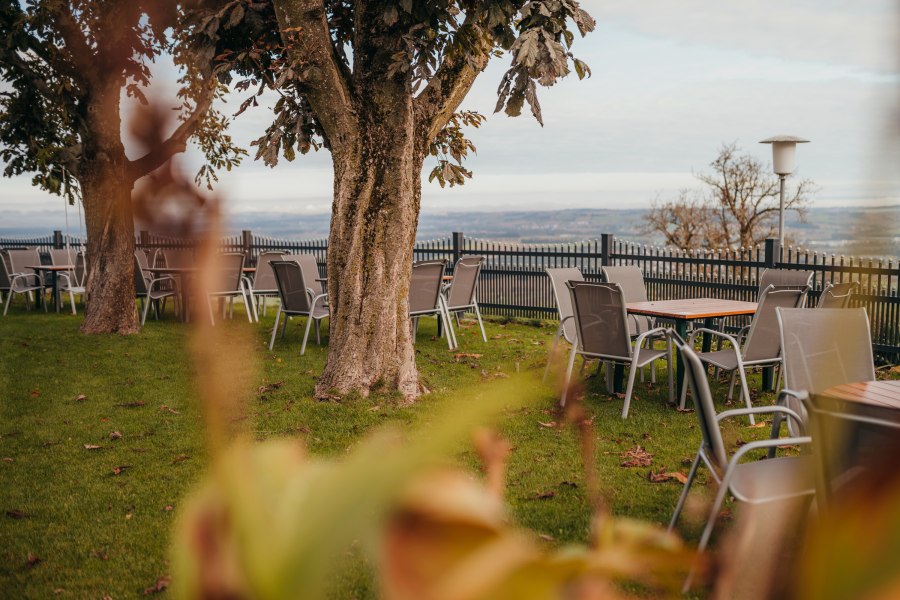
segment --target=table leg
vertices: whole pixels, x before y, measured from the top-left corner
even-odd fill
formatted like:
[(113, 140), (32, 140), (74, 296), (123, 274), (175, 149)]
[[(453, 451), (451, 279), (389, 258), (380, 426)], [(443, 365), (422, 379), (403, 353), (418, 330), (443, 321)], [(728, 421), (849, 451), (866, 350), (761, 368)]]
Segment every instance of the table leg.
[(58, 272), (52, 272), (53, 276), (53, 296), (56, 312), (59, 313), (60, 311), (61, 298), (60, 297), (59, 284), (58, 286), (59, 279)]
[[(684, 379), (684, 364), (680, 353), (676, 348), (675, 352), (676, 356), (676, 375), (675, 388), (676, 400), (677, 400), (681, 392)], [(687, 336), (687, 321), (683, 319), (675, 319), (674, 322), (676, 332), (681, 338), (686, 340)], [(707, 336), (704, 336), (704, 344), (707, 340)]]
[(615, 363), (614, 370), (614, 382), (613, 389), (615, 393), (624, 393), (624, 377), (625, 365), (621, 363)]
[[(704, 334), (702, 340), (702, 344), (701, 351), (704, 353), (710, 352), (711, 348), (712, 336), (708, 334)], [(703, 327), (709, 329), (714, 329), (715, 322), (715, 318), (705, 318)]]

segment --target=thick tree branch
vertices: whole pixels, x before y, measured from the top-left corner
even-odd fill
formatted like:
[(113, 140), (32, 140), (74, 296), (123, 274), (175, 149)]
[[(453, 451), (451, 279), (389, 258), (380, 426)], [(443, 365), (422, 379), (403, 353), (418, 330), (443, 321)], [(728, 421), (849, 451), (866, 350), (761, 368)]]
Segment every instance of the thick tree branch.
[(302, 66), (302, 89), (314, 111), (330, 143), (339, 145), (353, 133), (354, 104), (347, 69), (335, 51), (324, 5), (322, 0), (275, 0), (274, 5), (283, 42), (290, 57)]
[(194, 110), (175, 130), (166, 140), (143, 156), (130, 162), (128, 168), (129, 177), (134, 181), (150, 173), (160, 167), (173, 156), (185, 150), (188, 139), (194, 134), (208, 112), (214, 98), (218, 80), (211, 74), (205, 84), (201, 95), (197, 100)]
[[(438, 134), (458, 108), (470, 90), (477, 77), (488, 64), (491, 49), (485, 42), (477, 54), (467, 58), (458, 56), (448, 55), (424, 89), (415, 99), (416, 121), (416, 130), (423, 133), (420, 142), (425, 146)], [(468, 26), (465, 22), (461, 28)]]
[(94, 53), (87, 44), (80, 29), (71, 12), (68, 5), (64, 4), (57, 15), (58, 29), (75, 65), (75, 71), (92, 82), (99, 76), (104, 76), (107, 74), (97, 72)]

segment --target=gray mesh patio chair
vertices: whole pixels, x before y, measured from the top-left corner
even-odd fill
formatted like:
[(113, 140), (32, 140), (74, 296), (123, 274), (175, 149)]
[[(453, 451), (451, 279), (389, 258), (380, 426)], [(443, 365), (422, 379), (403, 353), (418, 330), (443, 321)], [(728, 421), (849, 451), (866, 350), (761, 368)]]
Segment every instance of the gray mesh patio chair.
[(0, 250), (0, 277), (0, 303), (5, 304), (5, 298), (9, 295), (11, 286), (10, 277), (11, 270), (5, 250)]
[(74, 299), (75, 294), (79, 294), (84, 298), (86, 291), (85, 285), (86, 276), (84, 256), (83, 252), (79, 252), (74, 255), (74, 269), (67, 272), (60, 273), (56, 276), (59, 278), (58, 288), (61, 293), (68, 293), (73, 315), (77, 314)]
[[(626, 303), (648, 301), (642, 270), (633, 264), (624, 266), (602, 266), (603, 279), (608, 283), (616, 283), (622, 288)], [(631, 336), (636, 336), (654, 327), (654, 322), (650, 317), (643, 315), (629, 315), (629, 331)]]
[[(629, 365), (630, 369), (621, 418), (627, 418), (636, 374), (640, 368), (658, 359), (666, 359), (668, 367), (669, 401), (674, 402), (673, 377), (669, 341), (667, 337), (665, 351), (642, 346), (645, 339), (665, 334), (665, 328), (650, 329), (639, 334), (632, 345), (623, 291), (618, 284), (568, 281), (566, 284), (571, 296), (576, 334), (576, 342), (570, 351), (560, 404), (564, 407), (576, 354), (580, 354), (586, 358), (594, 358), (602, 361)], [(610, 370), (607, 366), (606, 375), (610, 379)]]
[(452, 281), (443, 295), (448, 313), (457, 317), (457, 324), (459, 314), (471, 310), (475, 313), (482, 335), (483, 341), (487, 342), (486, 336), (479, 307), (476, 298), (476, 288), (485, 257), (481, 256), (462, 256), (455, 264)]
[[(24, 294), (26, 305), (26, 309), (30, 310), (30, 301), (34, 302), (34, 292), (39, 294), (43, 292), (43, 284), (39, 277), (31, 272), (27, 273), (20, 273), (12, 272), (7, 264), (6, 260), (0, 259), (0, 292), (5, 292), (5, 298), (3, 315), (6, 315), (15, 294)], [(46, 303), (44, 303), (44, 309), (46, 313), (47, 308)]]
[(274, 272), (269, 264), (276, 260), (282, 260), (282, 253), (278, 252), (262, 252), (257, 259), (256, 270), (252, 279), (248, 281), (248, 288), (251, 294), (254, 298), (259, 297), (261, 301), (262, 311), (264, 317), (266, 313), (266, 301), (267, 297), (278, 295)]
[(327, 294), (320, 294), (316, 295), (310, 286), (300, 265), (294, 261), (270, 261), (276, 281), (276, 286), (280, 299), (280, 304), (273, 328), (269, 349), (273, 348), (276, 334), (281, 316), (285, 315), (282, 338), (290, 316), (298, 315), (307, 317), (307, 322), (301, 347), (301, 355), (305, 354), (305, 349), (312, 323), (315, 322), (317, 333), (317, 343), (320, 343), (318, 335), (320, 321), (329, 316), (327, 301)]
[[(806, 415), (801, 399), (803, 394), (818, 394), (834, 386), (861, 381), (875, 381), (874, 361), (869, 322), (865, 308), (845, 309), (819, 309), (815, 310), (778, 308), (776, 314), (780, 331), (783, 361), (784, 388), (779, 397), (779, 403), (786, 406), (801, 416), (801, 421), (788, 420), (789, 431), (793, 434), (803, 432)], [(781, 421), (773, 419), (773, 431), (777, 431)]]
[(816, 308), (847, 308), (853, 295), (857, 292), (860, 286), (858, 281), (837, 283), (826, 282), (819, 298)]
[[(253, 302), (247, 288), (243, 273), (243, 268), (245, 257), (243, 253), (224, 253), (218, 257), (219, 276), (216, 281), (217, 289), (208, 292), (209, 300), (208, 305), (211, 321), (215, 324), (212, 302), (213, 298), (229, 300), (228, 314), (229, 318), (233, 317), (233, 306), (235, 297), (241, 297), (244, 302), (248, 321), (252, 323), (255, 319)], [(225, 315), (225, 307), (223, 303), (223, 319)]]
[[(753, 441), (743, 445), (729, 458), (720, 427), (722, 420), (732, 417), (761, 414), (780, 414), (799, 419), (797, 414), (783, 406), (754, 407), (730, 410), (717, 414), (706, 376), (706, 367), (689, 343), (685, 343), (673, 331), (668, 334), (681, 354), (685, 368), (685, 381), (689, 383), (700, 426), (701, 442), (668, 527), (672, 532), (683, 508), (701, 463), (705, 466), (718, 487), (698, 548), (702, 552), (707, 546), (727, 493), (742, 502), (757, 504), (807, 496), (812, 497), (815, 491), (814, 464), (810, 455), (780, 457), (746, 462), (740, 462), (750, 452), (782, 446), (812, 443), (810, 437), (792, 437)], [(690, 587), (692, 573), (685, 583), (684, 592)]]
[(160, 302), (172, 296), (177, 308), (177, 297), (173, 284), (172, 276), (165, 276), (158, 278), (154, 278), (143, 268), (141, 257), (146, 258), (142, 251), (138, 250), (134, 254), (134, 281), (136, 297), (141, 300), (141, 325), (145, 324), (147, 315), (151, 306), (154, 305), (154, 316), (158, 321), (160, 317)]
[(585, 280), (579, 268), (569, 267), (571, 268), (549, 268), (545, 269), (551, 281), (554, 298), (558, 309), (559, 322), (550, 351), (544, 373), (545, 382), (560, 338), (561, 336), (571, 345), (575, 345), (577, 338), (574, 320), (574, 311), (572, 305), (571, 295), (566, 285), (570, 281), (581, 282)]
[[(40, 274), (29, 268), (29, 265), (41, 265), (41, 260), (37, 249), (9, 249), (7, 253), (10, 271), (6, 272), (10, 287), (4, 310), (6, 316), (9, 305), (15, 294), (24, 294), (26, 302), (26, 308), (30, 310), (29, 301), (33, 299), (35, 291), (42, 300), (45, 284)], [(47, 303), (42, 301), (44, 311), (47, 312)]]
[(412, 321), (413, 342), (415, 342), (418, 320), (421, 316), (435, 315), (443, 325), (449, 348), (455, 350), (454, 335), (451, 322), (441, 291), (442, 280), (447, 262), (443, 260), (435, 260), (433, 261), (420, 261), (413, 264), (408, 298), (409, 310), (409, 316)]
[[(735, 337), (720, 331), (704, 328), (695, 329), (688, 338), (688, 343), (693, 345), (696, 335), (706, 334), (726, 340), (731, 345), (723, 349), (697, 354), (703, 363), (732, 373), (727, 399), (732, 400), (736, 379), (740, 378), (742, 395), (748, 409), (752, 407), (745, 369), (754, 367), (781, 366), (781, 346), (775, 309), (778, 307), (795, 308), (804, 304), (808, 286), (801, 289), (778, 289), (771, 284), (761, 295), (757, 309), (742, 341)], [(680, 407), (684, 409), (688, 387), (685, 379), (681, 392)], [(755, 424), (753, 414), (749, 412), (751, 424)]]

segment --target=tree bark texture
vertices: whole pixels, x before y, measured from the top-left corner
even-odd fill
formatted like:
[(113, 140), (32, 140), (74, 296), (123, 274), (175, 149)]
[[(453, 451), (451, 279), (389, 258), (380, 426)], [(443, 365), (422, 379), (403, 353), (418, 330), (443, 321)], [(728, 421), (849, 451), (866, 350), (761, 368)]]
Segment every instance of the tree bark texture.
[(129, 166), (120, 135), (121, 122), (119, 108), (121, 82), (113, 80), (98, 89), (89, 105), (86, 123), (91, 135), (86, 136), (82, 162), (79, 175), (82, 191), (88, 240), (87, 257), (88, 276), (86, 284), (87, 300), (84, 320), (81, 327), (82, 332), (88, 334), (119, 333), (130, 334), (140, 331), (136, 315), (133, 266), (135, 245), (131, 200), (131, 192), (134, 181), (129, 175)]
[(302, 88), (324, 131), (334, 162), (334, 194), (328, 256), (328, 287), (331, 317), (328, 357), (315, 391), (318, 398), (330, 398), (356, 392), (366, 396), (373, 387), (396, 390), (411, 402), (424, 390), (419, 382), (408, 312), (408, 296), (414, 245), (421, 199), (421, 172), (431, 139), (444, 127), (489, 59), (491, 46), (486, 45), (477, 56), (442, 65), (425, 89), (414, 98), (410, 75), (391, 71), (394, 54), (404, 48), (401, 34), (383, 21), (384, 4), (377, 2), (361, 2), (355, 6), (352, 69), (343, 63), (334, 47), (322, 0), (276, 0), (274, 7), (290, 56), (304, 65)]
[(409, 95), (380, 93), (373, 91), (357, 113), (360, 123), (358, 139), (340, 145), (334, 153), (335, 182), (328, 256), (329, 294), (331, 309), (329, 355), (315, 392), (321, 398), (357, 391), (365, 395), (375, 386), (397, 390), (409, 401), (421, 392), (417, 373), (408, 312), (408, 296), (413, 250), (421, 197), (420, 175), (424, 156), (416, 156), (414, 138), (414, 112)]

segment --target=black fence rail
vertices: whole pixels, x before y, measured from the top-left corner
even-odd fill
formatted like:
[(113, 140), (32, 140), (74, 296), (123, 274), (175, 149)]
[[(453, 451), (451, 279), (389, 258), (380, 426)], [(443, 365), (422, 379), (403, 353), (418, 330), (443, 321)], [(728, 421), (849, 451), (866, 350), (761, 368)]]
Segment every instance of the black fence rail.
[[(854, 299), (856, 305), (865, 307), (870, 317), (874, 351), (885, 361), (900, 363), (900, 266), (895, 259), (869, 259), (839, 256), (792, 248), (780, 248), (776, 239), (768, 239), (764, 245), (750, 249), (683, 250), (636, 244), (603, 233), (598, 240), (553, 244), (521, 244), (467, 238), (459, 231), (445, 238), (417, 241), (414, 248), (414, 260), (446, 259), (451, 273), (453, 263), (462, 255), (481, 255), (486, 257), (477, 295), (484, 313), (525, 318), (554, 318), (557, 310), (546, 268), (571, 267), (579, 268), (587, 280), (601, 280), (601, 267), (608, 265), (637, 265), (643, 272), (648, 295), (651, 300), (697, 297), (710, 297), (752, 301), (757, 298), (761, 274), (767, 267), (813, 271), (813, 289), (807, 301), (814, 306), (826, 282), (859, 282), (860, 288)], [(309, 253), (317, 257), (321, 274), (326, 277), (327, 240), (285, 240), (256, 235), (244, 230), (241, 235), (225, 237), (219, 243), (223, 251), (244, 252), (252, 266), (262, 252)], [(35, 247), (44, 252), (66, 246), (81, 249), (84, 241), (55, 231), (51, 236), (0, 239), (0, 248)], [(192, 249), (193, 241), (140, 232), (136, 239), (137, 247), (145, 250)]]

